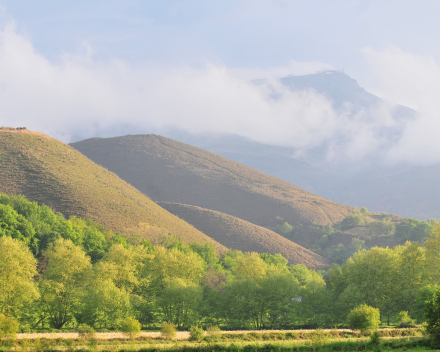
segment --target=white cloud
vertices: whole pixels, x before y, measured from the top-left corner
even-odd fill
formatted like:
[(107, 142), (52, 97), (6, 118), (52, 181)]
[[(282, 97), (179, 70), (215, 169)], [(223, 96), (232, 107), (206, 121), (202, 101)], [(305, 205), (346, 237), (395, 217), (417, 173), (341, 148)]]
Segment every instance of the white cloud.
[[(330, 101), (313, 91), (291, 92), (274, 80), (263, 86), (255, 86), (247, 81), (253, 78), (269, 77), (273, 78), (290, 73), (304, 74), (331, 67), (319, 62), (303, 63), (292, 61), (288, 66), (265, 69), (229, 69), (223, 66), (207, 64), (203, 69), (180, 68), (168, 70), (150, 66), (134, 67), (117, 59), (107, 64), (93, 61), (92, 49), (86, 47), (86, 55), (65, 55), (59, 63), (50, 62), (35, 50), (30, 40), (18, 34), (12, 24), (7, 24), (0, 33), (0, 126), (22, 126), (41, 131), (67, 142), (74, 136), (91, 137), (105, 131), (127, 131), (154, 132), (173, 127), (194, 133), (235, 133), (264, 143), (294, 147), (303, 150), (324, 145), (328, 148), (328, 159), (332, 161), (353, 160), (385, 155), (389, 160), (423, 162), (440, 161), (440, 139), (436, 137), (436, 130), (439, 126), (439, 104), (436, 99), (440, 90), (440, 69), (432, 58), (414, 56), (397, 49), (378, 51), (366, 48), (364, 52), (380, 82), (378, 89), (381, 95), (393, 101), (405, 103), (418, 109), (422, 114), (420, 118), (406, 125), (399, 126), (391, 116), (392, 106), (374, 107), (373, 111), (354, 111), (350, 105), (339, 111), (334, 110)], [(401, 128), (404, 136), (396, 142), (383, 132), (388, 128)], [(279, 99), (273, 99), (273, 92), (277, 93)]]
[(385, 152), (386, 160), (397, 162), (409, 162), (415, 164), (429, 164), (440, 162), (440, 139), (437, 134), (440, 129), (440, 67), (431, 56), (414, 55), (397, 48), (393, 47), (382, 51), (376, 51), (370, 48), (365, 49), (364, 53), (378, 82), (377, 93), (384, 98), (413, 108), (418, 111), (419, 115), (415, 120), (408, 122), (403, 130), (403, 134), (398, 142)]

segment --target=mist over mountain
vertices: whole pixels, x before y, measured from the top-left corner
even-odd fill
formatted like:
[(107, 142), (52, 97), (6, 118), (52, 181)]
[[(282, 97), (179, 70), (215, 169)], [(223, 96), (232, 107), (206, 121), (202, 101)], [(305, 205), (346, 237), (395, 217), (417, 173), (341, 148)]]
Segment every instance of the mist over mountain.
[[(308, 149), (275, 146), (262, 143), (237, 135), (217, 135), (213, 134), (197, 135), (186, 133), (182, 131), (173, 131), (167, 134), (176, 139), (210, 151), (259, 170), (270, 175), (280, 178), (306, 190), (339, 203), (361, 207), (365, 206), (372, 211), (394, 213), (404, 216), (423, 219), (440, 217), (439, 205), (440, 191), (436, 181), (440, 176), (440, 165), (424, 166), (413, 166), (410, 162), (400, 163), (384, 162), (381, 152), (359, 159), (344, 160), (328, 158), (329, 148), (328, 144)], [(278, 82), (292, 91), (302, 91), (311, 90), (323, 95), (332, 102), (334, 108), (342, 114), (348, 111), (352, 119), (363, 118), (366, 124), (376, 118), (375, 113), (386, 110), (394, 123), (377, 127), (375, 131), (389, 146), (401, 138), (406, 122), (416, 120), (419, 113), (407, 107), (390, 103), (368, 92), (358, 85), (356, 81), (341, 71), (327, 71), (322, 73), (299, 76), (282, 77)], [(266, 80), (255, 80), (255, 84), (260, 85), (271, 84)], [(347, 137), (341, 136), (342, 143)], [(278, 99), (275, 93), (273, 98)]]

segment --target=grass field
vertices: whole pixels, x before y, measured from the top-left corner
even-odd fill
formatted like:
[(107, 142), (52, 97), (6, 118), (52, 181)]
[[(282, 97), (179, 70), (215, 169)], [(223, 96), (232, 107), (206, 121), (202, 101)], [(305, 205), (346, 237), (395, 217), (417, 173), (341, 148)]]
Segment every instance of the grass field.
[(72, 351), (76, 350), (93, 351), (202, 351), (311, 351), (370, 351), (429, 350), (430, 342), (424, 334), (423, 329), (380, 329), (381, 340), (379, 344), (373, 344), (367, 334), (339, 329), (341, 330), (305, 330), (283, 331), (235, 331), (223, 332), (218, 335), (205, 337), (203, 341), (191, 341), (189, 332), (178, 332), (173, 340), (164, 340), (159, 332), (142, 332), (135, 339), (131, 340), (122, 333), (98, 333), (90, 340), (82, 339), (75, 333), (50, 333), (18, 334), (16, 341), (3, 341), (3, 345), (0, 350), (5, 351), (19, 350), (24, 351), (48, 351), (61, 350)]

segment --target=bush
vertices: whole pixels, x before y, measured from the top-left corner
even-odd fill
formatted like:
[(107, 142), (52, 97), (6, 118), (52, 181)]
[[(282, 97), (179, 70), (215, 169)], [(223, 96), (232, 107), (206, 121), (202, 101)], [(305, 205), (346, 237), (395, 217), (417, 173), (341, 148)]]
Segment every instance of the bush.
[(134, 339), (136, 335), (140, 333), (141, 329), (141, 324), (138, 320), (134, 319), (131, 317), (127, 317), (120, 325), (120, 330), (125, 334), (131, 338), (129, 339)]
[(374, 308), (365, 304), (366, 305), (361, 305), (353, 309), (349, 314), (347, 318), (348, 320), (348, 325), (350, 329), (355, 330), (361, 330), (362, 333), (368, 330), (375, 330), (379, 327), (380, 323), (380, 311), (378, 308)]
[(78, 327), (78, 332), (79, 338), (89, 341), (95, 339), (96, 334), (95, 330), (91, 327), (87, 325), (83, 324)]
[(400, 328), (410, 327), (414, 327), (415, 325), (415, 320), (410, 317), (408, 312), (406, 311), (402, 311), (397, 314), (396, 319)]
[(200, 341), (204, 339), (205, 335), (205, 333), (203, 329), (196, 326), (191, 326), (190, 331), (190, 340), (196, 341)]
[(161, 332), (161, 336), (165, 339), (170, 340), (176, 337), (176, 329), (174, 324), (170, 322), (164, 322), (163, 325)]
[(218, 339), (220, 337), (221, 333), (221, 329), (216, 325), (212, 326), (207, 327), (207, 332), (208, 336), (212, 339)]
[(6, 317), (4, 314), (0, 314), (0, 339), (14, 339), (16, 338), (16, 334), (19, 330), (19, 324), (15, 319)]
[(371, 343), (372, 345), (377, 346), (380, 342), (381, 338), (379, 333), (378, 331), (374, 331), (370, 336)]

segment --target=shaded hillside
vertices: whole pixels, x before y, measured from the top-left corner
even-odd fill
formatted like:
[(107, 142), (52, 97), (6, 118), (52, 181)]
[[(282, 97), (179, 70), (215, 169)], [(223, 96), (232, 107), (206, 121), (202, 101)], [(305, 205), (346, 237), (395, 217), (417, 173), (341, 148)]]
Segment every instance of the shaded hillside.
[(277, 216), (295, 226), (322, 225), (339, 221), (352, 212), (350, 207), (338, 204), (305, 191), (291, 184), (220, 156), (189, 145), (156, 135), (135, 135), (112, 138), (94, 138), (72, 144), (72, 146), (96, 162), (111, 170), (154, 200), (194, 205), (232, 215), (260, 226), (272, 229), (277, 225)]
[(291, 264), (303, 264), (310, 268), (319, 268), (327, 264), (324, 258), (287, 239), (272, 231), (227, 214), (190, 205), (162, 202), (157, 203), (170, 212), (183, 219), (207, 235), (228, 248), (261, 253), (281, 254), (288, 259)]
[(204, 243), (209, 242), (214, 244), (219, 250), (224, 251), (224, 247), (182, 220), (171, 214), (159, 206), (143, 194), (114, 174), (97, 165), (69, 146), (40, 133), (35, 132), (0, 129), (0, 193), (14, 195), (23, 194), (29, 200), (48, 205), (54, 210), (62, 213), (67, 216), (75, 215), (84, 218), (90, 218), (101, 223), (111, 230), (126, 233), (134, 232), (152, 239), (158, 234), (173, 234), (186, 243), (193, 241)]

